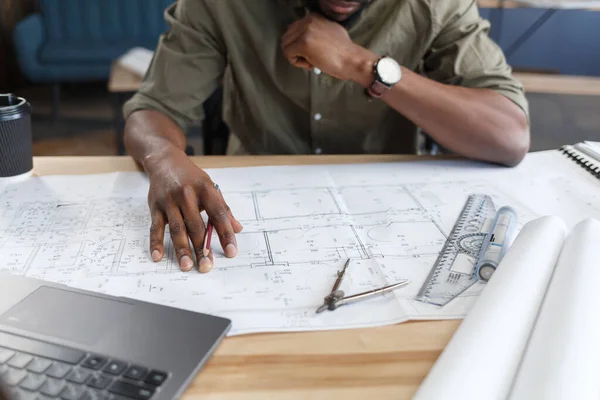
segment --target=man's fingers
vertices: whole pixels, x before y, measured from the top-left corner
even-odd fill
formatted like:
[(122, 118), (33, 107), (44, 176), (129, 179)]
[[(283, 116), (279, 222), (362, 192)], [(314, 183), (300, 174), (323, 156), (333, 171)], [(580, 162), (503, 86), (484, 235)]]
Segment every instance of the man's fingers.
[(312, 70), (313, 66), (306, 57), (304, 49), (305, 48), (305, 44), (302, 39), (299, 39), (286, 46), (283, 50), (284, 55), (290, 64), (303, 69)]
[(305, 32), (305, 28), (304, 27), (300, 27), (293, 31), (288, 32), (284, 37), (282, 37), (281, 43), (281, 47), (284, 49), (288, 48), (291, 45), (297, 41), (303, 36)]
[(211, 271), (214, 265), (214, 255), (212, 251), (213, 250), (209, 251), (208, 257), (203, 257), (199, 258), (199, 272), (204, 273)]
[(193, 268), (194, 264), (191, 251), (190, 250), (188, 235), (186, 229), (181, 213), (178, 207), (173, 204), (170, 204), (167, 209), (167, 215), (171, 237), (175, 251), (175, 252), (181, 271), (189, 271)]
[(184, 189), (181, 201), (181, 212), (182, 210), (186, 229), (195, 251), (197, 260), (199, 260), (202, 256), (202, 251), (204, 244), (206, 229), (204, 222), (202, 219), (198, 203), (198, 199), (195, 191)]
[(306, 30), (306, 20), (298, 20), (289, 26), (285, 33), (282, 37), (281, 42), (281, 46), (284, 48), (288, 46), (299, 38)]
[(243, 225), (234, 217), (232, 212), (230, 208), (226, 202), (221, 191), (218, 191), (218, 192), (227, 212), (233, 229), (235, 233), (240, 233), (243, 229)]
[(243, 225), (234, 217), (229, 212), (229, 216), (234, 233), (240, 233), (243, 229)]
[(227, 257), (235, 257), (237, 254), (237, 244), (235, 235), (227, 209), (220, 195), (215, 196), (206, 196), (206, 200), (203, 203), (209, 219), (217, 233), (222, 247)]
[(161, 261), (164, 255), (164, 237), (165, 227), (166, 221), (163, 212), (156, 208), (151, 211), (151, 223), (149, 239), (150, 239), (150, 253), (152, 258), (155, 263)]
[(306, 34), (308, 23), (311, 22), (304, 18), (304, 20), (298, 21), (291, 25), (286, 33), (282, 38), (282, 50), (287, 60), (294, 66), (308, 70), (312, 70), (313, 66), (305, 57), (304, 50), (306, 39)]
[(295, 66), (301, 68), (305, 69), (310, 71), (311, 70), (314, 68), (312, 64), (311, 64), (302, 57), (295, 57), (291, 63)]

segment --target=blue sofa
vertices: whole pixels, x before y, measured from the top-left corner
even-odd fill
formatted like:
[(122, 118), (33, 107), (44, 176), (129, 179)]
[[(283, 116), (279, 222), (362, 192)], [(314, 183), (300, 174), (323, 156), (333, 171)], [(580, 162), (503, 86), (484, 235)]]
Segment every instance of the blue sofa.
[(59, 82), (82, 82), (108, 79), (112, 62), (133, 47), (139, 46), (154, 49), (160, 35), (168, 29), (164, 19), (164, 10), (176, 0), (39, 0), (40, 12), (27, 17), (16, 25), (13, 36), (18, 63), (25, 76), (33, 83), (50, 83), (55, 85), (55, 95), (58, 96)]

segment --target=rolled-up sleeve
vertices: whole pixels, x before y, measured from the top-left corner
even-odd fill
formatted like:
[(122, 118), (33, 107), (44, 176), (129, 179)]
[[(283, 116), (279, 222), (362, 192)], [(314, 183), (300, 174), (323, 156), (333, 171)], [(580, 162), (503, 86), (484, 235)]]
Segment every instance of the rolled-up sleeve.
[(137, 93), (124, 105), (123, 112), (125, 118), (135, 111), (144, 109), (156, 110), (171, 118), (184, 130), (191, 124), (201, 121), (204, 117), (203, 103), (218, 87), (226, 65), (226, 49), (216, 25), (216, 20), (211, 13), (210, 0), (178, 0), (165, 11), (165, 18), (169, 28), (160, 38), (149, 69)]
[(521, 108), (529, 118), (529, 108), (522, 84), (513, 77), (511, 67), (507, 64), (504, 54), (499, 47), (488, 35), (490, 27), (489, 22), (481, 18), (475, 0), (432, 0), (432, 12), (435, 34), (432, 44), (423, 61), (423, 73), (429, 78), (443, 83), (473, 88), (481, 88), (490, 89), (508, 98)]

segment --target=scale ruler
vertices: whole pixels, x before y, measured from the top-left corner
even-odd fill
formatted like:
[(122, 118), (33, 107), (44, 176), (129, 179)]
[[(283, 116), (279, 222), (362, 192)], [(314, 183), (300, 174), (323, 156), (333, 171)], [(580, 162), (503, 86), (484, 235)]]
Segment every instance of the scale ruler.
[(478, 280), (474, 274), (474, 268), (483, 242), (490, 228), (490, 222), (494, 219), (496, 211), (493, 201), (488, 195), (480, 194), (474, 194), (469, 196), (461, 213), (427, 278), (417, 295), (416, 300), (433, 305), (443, 306), (472, 286)]

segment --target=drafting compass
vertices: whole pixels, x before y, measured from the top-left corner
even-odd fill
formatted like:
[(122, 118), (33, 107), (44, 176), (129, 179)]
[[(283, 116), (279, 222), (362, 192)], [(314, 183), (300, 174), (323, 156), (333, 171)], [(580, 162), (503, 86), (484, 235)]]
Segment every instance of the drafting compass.
[(347, 268), (350, 262), (349, 258), (345, 264), (343, 270), (337, 273), (337, 278), (332, 289), (331, 293), (324, 298), (324, 304), (315, 311), (319, 314), (327, 309), (332, 311), (342, 306), (347, 304), (391, 291), (397, 288), (405, 286), (409, 284), (409, 280), (404, 280), (394, 284), (380, 288), (365, 292), (345, 297), (345, 292), (339, 289)]

